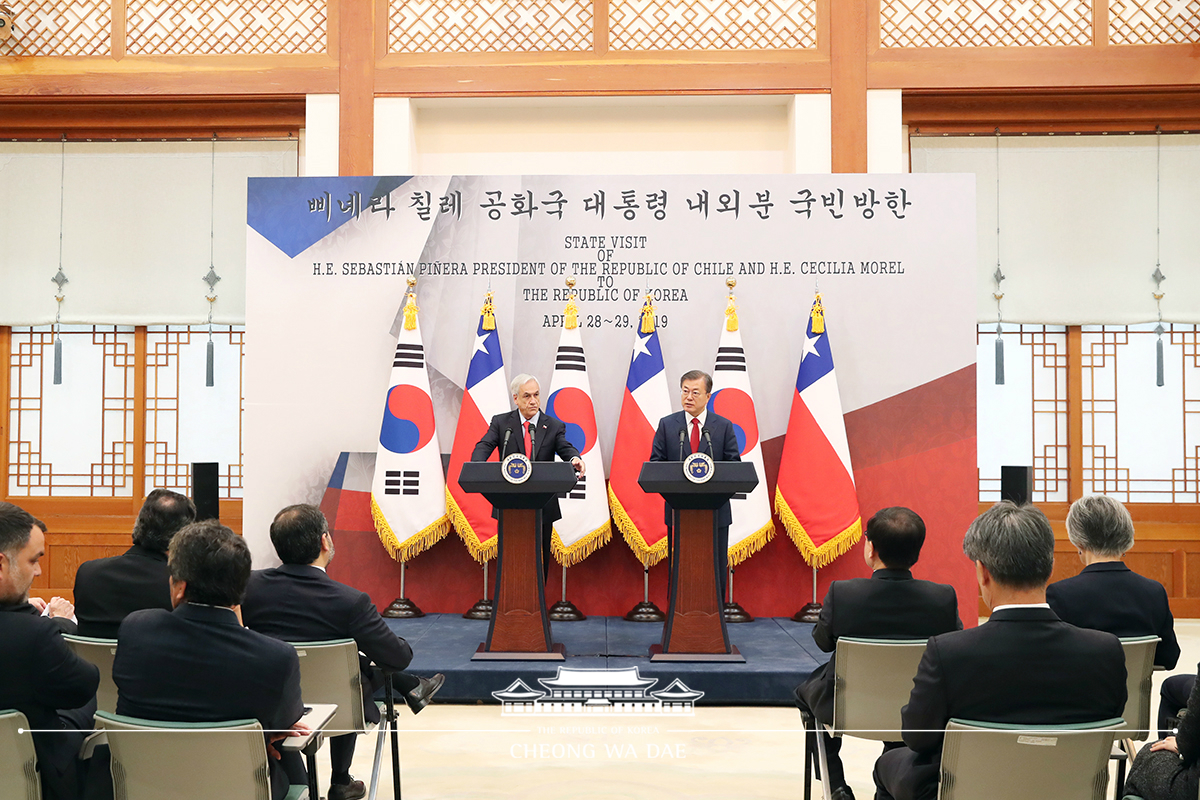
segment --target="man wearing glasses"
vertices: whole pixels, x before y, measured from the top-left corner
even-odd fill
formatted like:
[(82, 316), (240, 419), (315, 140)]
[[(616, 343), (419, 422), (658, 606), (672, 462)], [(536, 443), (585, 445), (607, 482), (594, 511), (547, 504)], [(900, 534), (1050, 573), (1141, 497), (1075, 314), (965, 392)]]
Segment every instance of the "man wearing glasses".
[[(662, 418), (659, 423), (653, 441), (650, 461), (682, 461), (690, 454), (700, 452), (707, 454), (715, 461), (740, 461), (740, 450), (732, 422), (707, 408), (712, 388), (712, 377), (703, 371), (693, 370), (681, 376), (681, 395), (683, 410)], [(717, 546), (720, 570), (721, 597), (724, 598), (728, 569), (728, 542), (731, 519), (730, 503), (726, 502), (716, 513), (718, 528)], [(672, 508), (664, 503), (669, 541), (672, 537)]]

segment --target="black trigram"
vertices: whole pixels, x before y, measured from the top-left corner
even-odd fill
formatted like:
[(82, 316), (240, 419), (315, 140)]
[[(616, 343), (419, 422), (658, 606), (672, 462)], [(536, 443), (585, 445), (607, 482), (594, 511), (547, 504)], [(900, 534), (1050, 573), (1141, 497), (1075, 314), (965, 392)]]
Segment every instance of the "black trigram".
[(397, 345), (394, 360), (393, 367), (424, 368), (423, 346), (420, 344), (407, 344), (401, 343)]
[(575, 499), (582, 500), (586, 498), (586, 476), (578, 476), (576, 486), (571, 490), (561, 496), (566, 499)]
[(584, 351), (582, 347), (568, 346), (560, 346), (557, 352), (555, 364), (555, 370), (563, 370), (586, 371)]
[(736, 493), (731, 496), (731, 500), (735, 499), (740, 500), (744, 500), (748, 498), (748, 493)]
[(419, 471), (396, 471), (388, 470), (385, 474), (385, 495), (419, 495)]
[(719, 347), (714, 371), (737, 371), (746, 372), (747, 370), (743, 347)]

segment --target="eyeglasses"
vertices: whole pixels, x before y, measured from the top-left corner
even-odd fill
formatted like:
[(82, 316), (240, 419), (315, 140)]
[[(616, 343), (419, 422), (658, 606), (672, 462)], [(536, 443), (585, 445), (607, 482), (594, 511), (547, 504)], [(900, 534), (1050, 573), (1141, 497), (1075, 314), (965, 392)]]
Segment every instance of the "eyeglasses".
[(681, 389), (682, 397), (687, 398), (689, 397), (694, 398), (698, 398), (704, 395), (706, 393), (697, 389), (689, 390)]

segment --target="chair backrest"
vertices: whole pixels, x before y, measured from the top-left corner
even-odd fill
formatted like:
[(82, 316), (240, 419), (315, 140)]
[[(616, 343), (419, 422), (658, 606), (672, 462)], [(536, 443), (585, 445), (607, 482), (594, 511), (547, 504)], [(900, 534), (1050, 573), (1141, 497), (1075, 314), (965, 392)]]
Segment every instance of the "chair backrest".
[(41, 792), (35, 751), (28, 721), (22, 711), (10, 710), (0, 710), (0, 797), (16, 800), (40, 800)]
[(1121, 638), (1126, 660), (1128, 698), (1123, 714), (1127, 736), (1123, 737), (1139, 741), (1146, 740), (1149, 736), (1152, 677), (1156, 647), (1161, 637), (1153, 636)]
[(1031, 797), (1054, 798), (1058, 800), (1105, 800), (1108, 781), (1108, 763), (1115, 733), (1123, 728), (1124, 720), (1117, 718), (1097, 722), (1066, 725), (1016, 725), (951, 719), (947, 726), (943, 745), (938, 800), (1027, 800)]
[(336, 704), (338, 710), (325, 729), (332, 731), (365, 731), (361, 676), (357, 646), (352, 638), (330, 641), (294, 643), (300, 662), (302, 696), (306, 704)]
[(840, 735), (844, 732), (853, 737), (883, 741), (899, 741), (901, 737), (901, 708), (908, 702), (913, 686), (912, 682), (928, 639), (894, 640), (839, 637), (836, 648), (833, 721), (834, 735)]
[(105, 731), (111, 754), (111, 767), (115, 800), (198, 800), (202, 798), (244, 798), (248, 800), (272, 800), (264, 735), (258, 720), (242, 720), (208, 723), (178, 723), (144, 720), (97, 711), (96, 726)]
[(97, 710), (115, 713), (117, 702), (117, 689), (113, 680), (113, 664), (117, 648), (117, 639), (103, 639), (64, 634), (63, 638), (74, 653), (86, 661), (98, 667), (100, 674), (100, 682), (97, 692)]

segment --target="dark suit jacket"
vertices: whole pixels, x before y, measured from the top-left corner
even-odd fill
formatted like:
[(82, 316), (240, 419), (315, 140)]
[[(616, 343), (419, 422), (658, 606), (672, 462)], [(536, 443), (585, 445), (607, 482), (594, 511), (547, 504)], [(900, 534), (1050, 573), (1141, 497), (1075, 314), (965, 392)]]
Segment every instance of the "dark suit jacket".
[(370, 698), (379, 683), (370, 667), (372, 663), (391, 670), (402, 670), (410, 663), (413, 653), (408, 643), (390, 630), (367, 594), (334, 580), (317, 567), (304, 565), (284, 565), (277, 568), (256, 571), (251, 574), (242, 608), (243, 620), (251, 630), (288, 642), (306, 642), (353, 638), (360, 651), (360, 666), (364, 683), (364, 708), (369, 722), (379, 722), (378, 708)]
[[(869, 579), (838, 580), (831, 584), (822, 605), (818, 621), (813, 630), (813, 640), (824, 652), (834, 652), (838, 638), (844, 636), (903, 639), (922, 639), (939, 634), (962, 629), (962, 623), (958, 615), (957, 595), (953, 587), (913, 578), (909, 569), (877, 569)], [(797, 688), (798, 693), (821, 722), (831, 725), (833, 713), (833, 691), (836, 654), (827, 664), (817, 668), (806, 682)]]
[[(470, 461), (486, 461), (494, 450), (503, 446), (505, 431), (511, 431), (506, 450), (500, 454), (500, 460), (514, 453), (524, 453), (523, 418), (518, 410), (493, 416), (486, 435), (475, 445)], [(579, 456), (578, 450), (566, 439), (566, 427), (562, 422), (541, 410), (533, 438), (535, 454), (529, 457), (534, 461), (552, 461), (556, 453), (563, 461), (570, 461)], [(559, 502), (556, 496), (544, 507), (542, 524), (546, 525), (561, 518)]]
[(1044, 724), (1070, 724), (1121, 717), (1127, 699), (1125, 659), (1119, 640), (1111, 634), (1078, 628), (1061, 621), (1051, 610), (1043, 608), (1014, 608), (994, 612), (988, 622), (976, 628), (932, 637), (918, 668), (909, 702), (902, 711), (905, 744), (916, 753), (940, 760), (944, 727), (950, 718), (1007, 723)]
[(1164, 587), (1156, 581), (1136, 574), (1121, 562), (1104, 562), (1087, 565), (1079, 575), (1047, 586), (1047, 601), (1061, 620), (1079, 627), (1105, 631), (1120, 637), (1156, 635), (1162, 639), (1157, 646), (1154, 663), (1170, 670), (1176, 666), (1180, 653), (1173, 626), (1173, 618)]
[[(650, 461), (679, 461), (681, 431), (684, 439), (683, 452), (684, 458), (692, 452), (690, 445), (690, 426), (685, 410), (662, 417), (654, 435)], [(708, 411), (703, 428), (708, 430), (712, 445), (710, 453), (709, 444), (702, 433), (699, 452), (709, 453), (715, 461), (740, 461), (740, 452), (732, 422), (726, 418)], [(727, 502), (717, 512), (717, 524), (725, 528), (731, 524), (731, 507)], [(672, 526), (671, 507), (664, 503), (666, 524)]]
[[(288, 729), (303, 716), (298, 655), (290, 645), (240, 626), (232, 610), (181, 603), (173, 612), (157, 609), (135, 611), (121, 624), (112, 674), (119, 692), (117, 713), (146, 719), (185, 722), (209, 722), (256, 718), (266, 731)], [(273, 798), (285, 796), (289, 785), (278, 760), (269, 757)]]
[(171, 609), (167, 555), (134, 544), (124, 555), (87, 561), (79, 566), (74, 583), (74, 602), (79, 625), (79, 635), (90, 637), (116, 639), (121, 620), (134, 611), (151, 608)]
[[(0, 608), (0, 708), (13, 708), (25, 714), (32, 730), (68, 730), (57, 712), (82, 707), (94, 699), (99, 682), (99, 670), (73, 653), (62, 639), (59, 626), (49, 618), (41, 617), (33, 607), (25, 602)], [(48, 800), (74, 798), (78, 791), (76, 757), (83, 735), (72, 736), (56, 733), (34, 733), (33, 740), (39, 764), (44, 798)]]

